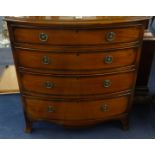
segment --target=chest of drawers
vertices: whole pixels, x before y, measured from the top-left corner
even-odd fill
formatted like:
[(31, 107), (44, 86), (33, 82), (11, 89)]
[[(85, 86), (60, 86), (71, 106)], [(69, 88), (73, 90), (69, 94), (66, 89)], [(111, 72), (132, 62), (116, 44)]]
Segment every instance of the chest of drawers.
[(47, 17), (6, 17), (9, 31), (13, 55), (22, 99), (26, 125), (26, 132), (31, 132), (32, 128), (32, 123), (35, 121), (48, 121), (60, 124), (67, 127), (81, 127), (95, 124), (109, 120), (120, 120), (124, 129), (128, 129), (128, 115), (131, 107), (137, 73), (144, 30), (147, 17), (107, 17), (99, 16), (78, 18), (74, 17)]

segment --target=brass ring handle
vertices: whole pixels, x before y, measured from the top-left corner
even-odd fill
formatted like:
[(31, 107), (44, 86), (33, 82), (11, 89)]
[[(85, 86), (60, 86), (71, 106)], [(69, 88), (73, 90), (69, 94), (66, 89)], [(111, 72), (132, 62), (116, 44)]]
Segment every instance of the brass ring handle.
[(48, 35), (44, 33), (40, 33), (39, 36), (40, 41), (44, 42), (48, 40)]
[(106, 40), (109, 42), (111, 42), (115, 40), (116, 34), (115, 32), (108, 32), (106, 35)]
[(100, 109), (102, 112), (106, 112), (109, 111), (109, 106), (107, 104), (103, 104), (100, 108)]
[(55, 110), (55, 107), (51, 106), (48, 106), (47, 111), (50, 112), (55, 112), (56, 108)]
[(111, 86), (111, 81), (107, 79), (108, 80), (104, 80), (103, 85), (106, 89), (107, 88)]
[(113, 61), (113, 57), (109, 55), (104, 58), (104, 62), (107, 64), (111, 64)]
[(54, 87), (54, 83), (47, 81), (44, 83), (44, 87), (48, 89), (50, 89)]
[(50, 60), (48, 56), (43, 56), (42, 61), (42, 63), (46, 65), (50, 63)]

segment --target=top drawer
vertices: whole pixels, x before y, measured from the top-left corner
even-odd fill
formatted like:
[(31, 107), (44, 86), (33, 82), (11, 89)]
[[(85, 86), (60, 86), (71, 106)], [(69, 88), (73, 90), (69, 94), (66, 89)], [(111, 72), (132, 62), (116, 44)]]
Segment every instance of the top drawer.
[(17, 43), (28, 43), (37, 44), (56, 45), (91, 45), (100, 44), (119, 43), (124, 43), (135, 42), (139, 40), (140, 38), (141, 32), (140, 34), (142, 27), (140, 26), (128, 26), (130, 27), (125, 27), (106, 29), (108, 28), (100, 29), (102, 28), (90, 29), (54, 29), (38, 27), (34, 28), (14, 27), (14, 41)]

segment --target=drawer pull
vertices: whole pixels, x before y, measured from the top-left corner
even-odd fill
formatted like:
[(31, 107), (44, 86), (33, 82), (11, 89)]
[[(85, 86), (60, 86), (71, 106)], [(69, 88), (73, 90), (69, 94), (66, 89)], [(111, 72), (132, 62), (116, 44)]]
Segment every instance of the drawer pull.
[(101, 107), (101, 111), (104, 112), (110, 111), (109, 110), (109, 106), (107, 104), (103, 104)]
[(107, 88), (111, 86), (111, 81), (109, 80), (104, 80), (103, 84), (105, 88)]
[(45, 88), (46, 88), (50, 89), (54, 87), (54, 83), (47, 81), (44, 83)]
[(50, 106), (49, 105), (47, 111), (51, 113), (51, 112), (55, 112), (56, 109), (54, 108), (56, 107)]
[(107, 56), (104, 58), (104, 62), (107, 64), (111, 64), (113, 61), (113, 57), (111, 56)]
[(48, 35), (44, 33), (40, 33), (39, 36), (40, 41), (44, 42), (48, 40)]
[(46, 65), (50, 63), (50, 60), (48, 56), (43, 56), (42, 61), (42, 63)]
[(106, 36), (106, 40), (110, 42), (114, 41), (115, 39), (116, 33), (114, 32), (108, 32)]

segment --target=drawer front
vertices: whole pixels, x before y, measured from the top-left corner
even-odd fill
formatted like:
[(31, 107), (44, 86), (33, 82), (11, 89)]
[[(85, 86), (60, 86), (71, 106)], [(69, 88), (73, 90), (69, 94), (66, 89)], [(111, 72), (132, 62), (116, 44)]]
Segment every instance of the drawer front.
[(59, 102), (42, 100), (25, 98), (25, 106), (26, 112), (28, 115), (30, 117), (34, 119), (55, 119), (74, 120), (93, 119), (97, 119), (104, 118), (109, 116), (118, 115), (124, 113), (127, 109), (129, 98), (129, 96), (122, 96), (124, 97), (120, 97), (109, 99), (95, 101), (83, 102), (85, 101), (75, 102)]
[(23, 89), (23, 91), (27, 91), (37, 93), (61, 95), (83, 95), (100, 94), (111, 93), (125, 90), (132, 89), (134, 80), (135, 72), (130, 72), (126, 73), (116, 74), (103, 76), (77, 77), (59, 76), (55, 77), (49, 76), (43, 76), (32, 74), (23, 73), (21, 76), (21, 80)]
[(138, 49), (136, 48), (128, 48), (130, 49), (125, 49), (113, 51), (90, 53), (55, 53), (42, 51), (42, 52), (23, 50), (17, 50), (19, 49), (14, 50), (14, 52), (17, 58), (16, 59), (18, 62), (19, 66), (27, 68), (40, 69), (63, 70), (61, 71), (68, 70), (92, 70), (105, 69), (122, 67), (127, 66), (134, 65), (135, 62)]
[(141, 34), (140, 34), (142, 27), (140, 26), (128, 26), (130, 27), (126, 27), (107, 29), (75, 29), (48, 29), (37, 27), (39, 28), (23, 28), (15, 27), (14, 30), (14, 41), (18, 43), (46, 44), (55, 45), (75, 45), (73, 44), (84, 45), (102, 44), (113, 43), (119, 43), (134, 42), (139, 40)]

